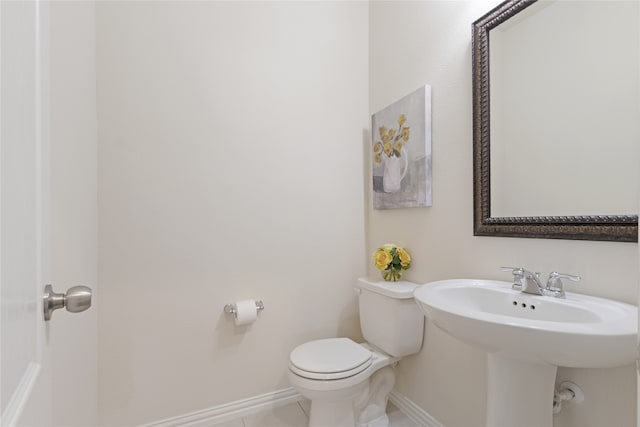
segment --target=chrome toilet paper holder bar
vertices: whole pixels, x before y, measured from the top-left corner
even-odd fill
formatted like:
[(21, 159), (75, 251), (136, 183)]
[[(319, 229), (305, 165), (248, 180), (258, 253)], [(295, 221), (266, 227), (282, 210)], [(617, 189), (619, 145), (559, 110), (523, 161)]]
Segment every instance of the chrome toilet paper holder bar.
[[(224, 312), (228, 314), (236, 314), (237, 310), (236, 304), (226, 304), (224, 307)], [(262, 301), (260, 300), (256, 300), (255, 303), (257, 312), (258, 311), (260, 311), (264, 310), (264, 305)]]

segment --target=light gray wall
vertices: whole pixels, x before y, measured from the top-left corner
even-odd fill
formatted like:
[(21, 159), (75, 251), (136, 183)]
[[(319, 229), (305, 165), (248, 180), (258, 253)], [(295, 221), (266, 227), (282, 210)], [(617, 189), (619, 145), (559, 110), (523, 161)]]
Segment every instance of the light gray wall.
[[(415, 261), (406, 279), (421, 283), (451, 277), (505, 278), (498, 270), (499, 265), (525, 265), (544, 272), (554, 269), (583, 275), (583, 282), (568, 289), (635, 303), (639, 278), (637, 244), (473, 237), (472, 223), (470, 23), (498, 3), (485, 0), (464, 2), (232, 3), (117, 2), (97, 4), (100, 241), (100, 400), (104, 425), (131, 425), (197, 410), (289, 386), (284, 376), (289, 350), (305, 340), (338, 335), (359, 338), (356, 302), (352, 292), (352, 281), (366, 270), (375, 275), (369, 256), (380, 243), (396, 242), (409, 248)], [(369, 171), (368, 112), (375, 112), (427, 82), (433, 89), (433, 141), (434, 207), (380, 212), (368, 208), (369, 184), (362, 171)], [(400, 364), (397, 387), (449, 427), (477, 425), (484, 418), (485, 356), (427, 324), (424, 350)], [(557, 426), (633, 425), (635, 421), (635, 377), (632, 367), (608, 370), (559, 370), (559, 380), (571, 379), (583, 387), (590, 404), (566, 409), (557, 419)], [(252, 327), (237, 331), (221, 313), (224, 303), (250, 297), (263, 298), (266, 309)], [(237, 380), (252, 377), (248, 385)]]
[[(499, 267), (505, 265), (522, 265), (545, 274), (553, 270), (579, 274), (584, 278), (579, 284), (568, 284), (566, 289), (636, 304), (638, 278), (638, 244), (484, 237), (473, 237), (472, 152), (471, 23), (499, 3), (487, 0), (481, 1), (370, 2), (370, 112), (376, 112), (424, 84), (432, 86), (433, 166), (433, 206), (429, 208), (376, 211), (369, 208), (366, 213), (368, 250), (371, 254), (381, 243), (394, 242), (408, 248), (414, 260), (406, 278), (418, 284), (448, 278), (488, 278), (508, 280), (509, 276), (500, 272)], [(448, 427), (481, 425), (485, 417), (486, 355), (459, 342), (427, 323), (424, 346), (420, 354), (403, 360), (399, 366), (397, 388), (442, 422)], [(581, 407), (568, 405), (556, 419), (556, 426), (635, 426), (636, 399), (634, 366), (617, 369), (595, 370), (559, 369), (558, 380), (572, 380), (584, 388), (587, 399)], [(371, 275), (377, 274), (371, 262), (367, 265)]]
[[(101, 284), (100, 325), (100, 405), (104, 425), (138, 425), (289, 387), (285, 376), (290, 350), (309, 339), (340, 336), (359, 337), (354, 283), (366, 270), (364, 256), (364, 224), (363, 130), (368, 128), (368, 4), (359, 2), (102, 2), (97, 4), (97, 53), (99, 138), (99, 272)], [(263, 299), (265, 308), (253, 326), (237, 329), (223, 313), (224, 304), (248, 298)]]

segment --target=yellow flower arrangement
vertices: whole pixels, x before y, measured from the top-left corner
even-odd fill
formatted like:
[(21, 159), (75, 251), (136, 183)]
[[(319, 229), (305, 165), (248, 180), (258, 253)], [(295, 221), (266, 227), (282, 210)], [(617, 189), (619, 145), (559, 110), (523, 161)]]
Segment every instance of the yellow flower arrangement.
[(405, 249), (394, 244), (385, 244), (376, 250), (373, 255), (374, 262), (377, 269), (381, 270), (384, 280), (389, 281), (398, 281), (402, 276), (402, 272), (410, 268), (411, 258), (409, 254)]
[(374, 153), (374, 163), (379, 164), (383, 162), (382, 153), (388, 157), (401, 157), (403, 145), (409, 141), (410, 137), (410, 126), (404, 126), (407, 120), (405, 114), (400, 114), (397, 120), (398, 124), (398, 129), (387, 129), (384, 125), (378, 128), (380, 139), (374, 143), (373, 149)]

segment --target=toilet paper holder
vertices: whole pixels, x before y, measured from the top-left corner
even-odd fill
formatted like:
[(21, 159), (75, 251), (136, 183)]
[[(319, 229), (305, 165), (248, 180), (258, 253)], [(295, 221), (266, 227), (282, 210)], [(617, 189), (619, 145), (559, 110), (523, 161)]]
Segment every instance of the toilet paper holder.
[[(226, 304), (224, 307), (224, 312), (228, 314), (236, 314), (237, 310), (236, 304)], [(256, 300), (255, 303), (257, 312), (258, 311), (260, 311), (264, 310), (264, 305), (262, 301), (260, 300)]]

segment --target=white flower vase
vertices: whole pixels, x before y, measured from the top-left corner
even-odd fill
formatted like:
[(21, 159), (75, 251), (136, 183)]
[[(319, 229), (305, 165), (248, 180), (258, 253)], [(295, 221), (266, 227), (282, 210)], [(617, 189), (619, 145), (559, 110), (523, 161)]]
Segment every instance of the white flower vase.
[(406, 152), (403, 149), (400, 157), (390, 156), (384, 158), (383, 183), (383, 190), (387, 193), (392, 193), (399, 192), (401, 188), (401, 183), (407, 172), (408, 168), (408, 161)]

